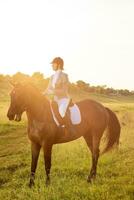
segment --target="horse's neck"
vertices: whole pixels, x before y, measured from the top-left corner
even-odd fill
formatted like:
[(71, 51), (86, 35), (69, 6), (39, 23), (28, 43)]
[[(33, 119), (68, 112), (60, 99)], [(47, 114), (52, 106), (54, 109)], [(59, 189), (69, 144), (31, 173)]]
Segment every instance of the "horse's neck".
[(36, 97), (31, 97), (29, 103), (27, 111), (27, 115), (29, 120), (33, 120), (40, 121), (40, 122), (45, 121), (49, 118), (50, 108), (49, 101), (44, 97), (38, 97), (34, 96)]

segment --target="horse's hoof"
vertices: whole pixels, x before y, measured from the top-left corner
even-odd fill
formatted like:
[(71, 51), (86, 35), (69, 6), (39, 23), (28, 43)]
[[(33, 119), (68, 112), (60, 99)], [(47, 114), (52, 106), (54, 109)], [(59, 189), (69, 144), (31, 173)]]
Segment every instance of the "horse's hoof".
[(95, 181), (96, 177), (96, 175), (90, 175), (89, 177), (88, 175), (87, 182), (89, 183), (93, 183)]
[(35, 185), (34, 182), (30, 181), (28, 186), (30, 187), (28, 188), (31, 188)]
[(87, 181), (89, 183), (93, 183), (94, 182), (96, 177), (94, 176), (88, 176)]
[(50, 179), (46, 179), (46, 186), (48, 187), (50, 184)]
[(88, 177), (87, 180), (88, 183), (92, 183), (92, 181), (91, 177)]

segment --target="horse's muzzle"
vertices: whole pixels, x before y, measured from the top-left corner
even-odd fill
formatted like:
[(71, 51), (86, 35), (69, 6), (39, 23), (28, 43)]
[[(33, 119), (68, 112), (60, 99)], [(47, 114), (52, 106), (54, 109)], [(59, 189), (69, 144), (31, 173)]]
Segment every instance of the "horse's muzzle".
[(15, 116), (16, 115), (7, 115), (7, 116), (10, 121), (14, 120)]
[(12, 114), (8, 112), (7, 115), (8, 119), (11, 121), (15, 120), (16, 121), (18, 122), (21, 121), (22, 113), (18, 114)]

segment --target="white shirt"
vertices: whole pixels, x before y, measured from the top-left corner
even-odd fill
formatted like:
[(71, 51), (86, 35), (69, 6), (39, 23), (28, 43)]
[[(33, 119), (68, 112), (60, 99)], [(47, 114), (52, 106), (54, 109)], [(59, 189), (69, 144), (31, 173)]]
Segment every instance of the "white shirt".
[(63, 70), (58, 69), (60, 70), (57, 70), (53, 76), (52, 83), (53, 88), (55, 88), (55, 85), (58, 79), (60, 74), (62, 71)]
[[(57, 96), (54, 96), (54, 100), (57, 102), (59, 110), (59, 112), (62, 118), (63, 116), (64, 118), (66, 111), (66, 110), (70, 101), (70, 98), (67, 97), (60, 99), (59, 100)], [(62, 69), (61, 71), (60, 69), (56, 71), (52, 78), (52, 87), (55, 88), (55, 85), (57, 81), (58, 80), (60, 75), (62, 71)]]

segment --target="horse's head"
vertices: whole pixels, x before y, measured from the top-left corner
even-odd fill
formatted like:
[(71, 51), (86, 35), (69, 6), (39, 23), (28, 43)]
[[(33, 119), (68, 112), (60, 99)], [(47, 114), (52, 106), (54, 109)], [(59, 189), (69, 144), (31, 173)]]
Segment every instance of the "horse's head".
[(10, 120), (20, 121), (21, 119), (22, 114), (25, 110), (26, 112), (27, 102), (27, 97), (26, 99), (27, 94), (25, 90), (25, 87), (22, 85), (18, 83), (13, 84), (12, 82), (13, 88), (13, 89), (10, 94), (11, 97), (11, 101), (10, 106), (8, 110), (7, 116), (9, 119)]

